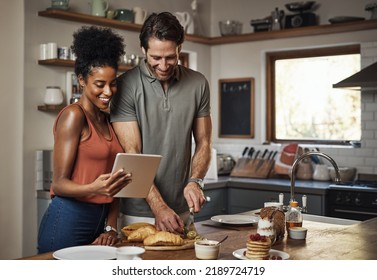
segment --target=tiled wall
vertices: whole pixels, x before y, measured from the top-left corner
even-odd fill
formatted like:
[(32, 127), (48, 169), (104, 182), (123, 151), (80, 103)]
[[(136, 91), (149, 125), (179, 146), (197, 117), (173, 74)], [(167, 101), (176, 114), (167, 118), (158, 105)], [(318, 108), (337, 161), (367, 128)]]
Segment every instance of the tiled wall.
[[(361, 91), (361, 104), (362, 112), (361, 114), (362, 130), (361, 148), (319, 146), (321, 152), (325, 153), (334, 158), (338, 165), (339, 166), (349, 166), (356, 167), (358, 173), (377, 174), (377, 90)], [(361, 69), (377, 61), (377, 42), (361, 43)], [(245, 145), (233, 144), (220, 144), (214, 143), (214, 147), (218, 153), (227, 153), (232, 155), (236, 159), (241, 156), (242, 151)], [(253, 145), (254, 148), (264, 150), (267, 146), (259, 145)], [(279, 149), (279, 145), (268, 146), (269, 149)]]

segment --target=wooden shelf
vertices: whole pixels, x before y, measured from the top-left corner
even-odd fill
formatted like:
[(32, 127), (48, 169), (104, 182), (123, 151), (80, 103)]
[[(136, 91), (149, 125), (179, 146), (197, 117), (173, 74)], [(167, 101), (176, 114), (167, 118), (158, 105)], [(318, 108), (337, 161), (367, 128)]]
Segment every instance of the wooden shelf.
[[(40, 65), (57, 66), (70, 67), (74, 67), (74, 62), (73, 60), (55, 59), (49, 59), (45, 60), (38, 60), (38, 64)], [(126, 64), (122, 64), (120, 65), (118, 70), (122, 72), (129, 70), (133, 68), (133, 66), (125, 65)]]
[[(373, 29), (377, 29), (377, 19), (373, 19), (371, 20), (366, 20), (342, 23), (321, 25), (295, 28), (273, 31), (248, 33), (232, 36), (209, 37), (187, 34), (185, 36), (186, 41), (210, 45), (216, 45), (237, 43), (257, 41), (298, 37), (330, 34), (337, 33), (359, 31)], [(84, 14), (61, 10), (48, 9), (48, 10), (38, 12), (38, 15), (42, 17), (54, 18), (97, 25), (100, 25), (125, 30), (139, 32), (142, 26), (140, 25), (127, 22)]]
[(62, 104), (60, 105), (38, 105), (38, 109), (39, 111), (52, 112), (57, 112), (64, 108), (67, 105)]

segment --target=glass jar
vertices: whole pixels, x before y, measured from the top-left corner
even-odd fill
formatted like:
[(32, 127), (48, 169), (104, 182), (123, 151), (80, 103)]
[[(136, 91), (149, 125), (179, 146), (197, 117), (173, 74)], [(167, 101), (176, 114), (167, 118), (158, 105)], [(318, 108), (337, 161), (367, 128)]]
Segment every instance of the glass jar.
[(285, 215), (286, 227), (286, 229), (288, 233), (288, 238), (289, 236), (289, 228), (294, 227), (302, 227), (303, 220), (303, 216), (299, 208), (298, 207), (298, 202), (296, 201), (291, 201), (288, 210)]

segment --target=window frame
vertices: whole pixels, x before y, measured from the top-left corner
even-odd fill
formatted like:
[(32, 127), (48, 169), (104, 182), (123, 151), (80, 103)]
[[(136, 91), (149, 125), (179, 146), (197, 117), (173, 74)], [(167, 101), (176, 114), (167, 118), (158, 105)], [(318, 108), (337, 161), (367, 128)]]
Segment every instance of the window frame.
[(276, 132), (275, 130), (276, 126), (275, 119), (276, 115), (275, 108), (275, 61), (281, 59), (288, 59), (309, 57), (337, 55), (360, 54), (360, 44), (351, 44), (353, 45), (348, 45), (332, 47), (326, 47), (307, 49), (301, 49), (285, 51), (281, 51), (267, 52), (266, 55), (266, 142), (284, 143), (293, 142), (298, 142), (306, 144), (323, 144), (346, 145), (350, 145), (349, 141), (319, 140), (310, 140), (298, 139), (292, 140), (276, 139)]

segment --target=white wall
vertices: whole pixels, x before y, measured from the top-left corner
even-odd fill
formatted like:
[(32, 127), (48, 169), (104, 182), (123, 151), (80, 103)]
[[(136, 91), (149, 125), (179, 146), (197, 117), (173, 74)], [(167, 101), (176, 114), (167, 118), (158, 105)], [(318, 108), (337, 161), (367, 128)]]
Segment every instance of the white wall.
[(23, 206), (22, 202), (23, 190), (23, 168), (22, 164), (23, 144), (23, 112), (24, 78), (23, 64), (24, 54), (24, 4), (22, 0), (4, 0), (0, 2), (0, 10), (4, 12), (0, 19), (0, 58), (2, 70), (0, 77), (0, 95), (2, 100), (0, 103), (0, 125), (1, 137), (0, 154), (1, 158), (0, 163), (0, 176), (1, 180), (0, 187), (0, 228), (0, 259), (20, 257), (22, 249), (22, 237), (23, 223), (22, 216)]
[[(0, 55), (4, 72), (0, 76), (2, 84), (1, 91), (2, 98), (0, 114), (0, 127), (2, 134), (1, 156), (0, 215), (0, 248), (0, 259), (9, 259), (34, 254), (36, 250), (37, 227), (36, 222), (36, 203), (34, 187), (34, 152), (38, 149), (51, 149), (53, 144), (52, 127), (56, 114), (38, 111), (37, 106), (42, 104), (45, 87), (49, 85), (56, 85), (64, 88), (66, 68), (61, 67), (37, 65), (39, 43), (56, 42), (60, 45), (70, 46), (72, 33), (82, 24), (68, 21), (38, 17), (37, 12), (50, 6), (51, 0), (35, 0), (31, 1), (13, 0), (2, 0), (0, 6), (4, 12), (0, 20), (0, 36), (7, 39), (0, 41)], [(184, 50), (197, 52), (198, 58), (197, 69), (205, 74), (211, 82), (215, 146), (224, 151), (230, 151), (237, 155), (242, 145), (260, 145), (264, 138), (265, 91), (263, 82), (264, 74), (263, 53), (267, 50), (279, 49), (329, 44), (341, 44), (349, 42), (366, 42), (377, 41), (375, 29), (370, 31), (297, 38), (293, 39), (264, 41), (211, 47), (190, 42), (184, 43)], [(221, 78), (242, 77), (253, 76), (256, 81), (256, 138), (249, 140), (225, 140), (217, 138), (217, 81)], [(270, 0), (266, 1), (248, 0), (199, 0), (203, 29), (214, 36), (218, 36), (218, 20), (226, 18), (242, 19), (244, 23), (244, 33), (252, 30), (249, 24), (250, 19), (264, 18), (276, 7), (283, 9), (283, 4), (291, 1)], [(348, 15), (369, 17), (369, 13), (364, 11), (364, 6), (370, 0), (337, 0), (323, 1), (321, 8), (316, 12), (321, 15), (321, 22), (325, 23), (329, 17), (340, 15)], [(150, 11), (190, 11), (190, 0), (110, 0), (111, 8), (129, 8), (139, 6)], [(119, 31), (126, 39), (128, 53), (140, 53), (137, 32)], [(89, 14), (88, 0), (71, 1), (71, 10)], [(367, 119), (373, 123), (377, 110), (376, 106), (369, 105)], [(376, 164), (371, 160), (363, 162), (376, 172)], [(339, 152), (337, 159), (342, 159)], [(372, 131), (373, 138), (377, 133)], [(374, 137), (369, 143), (374, 143)]]

